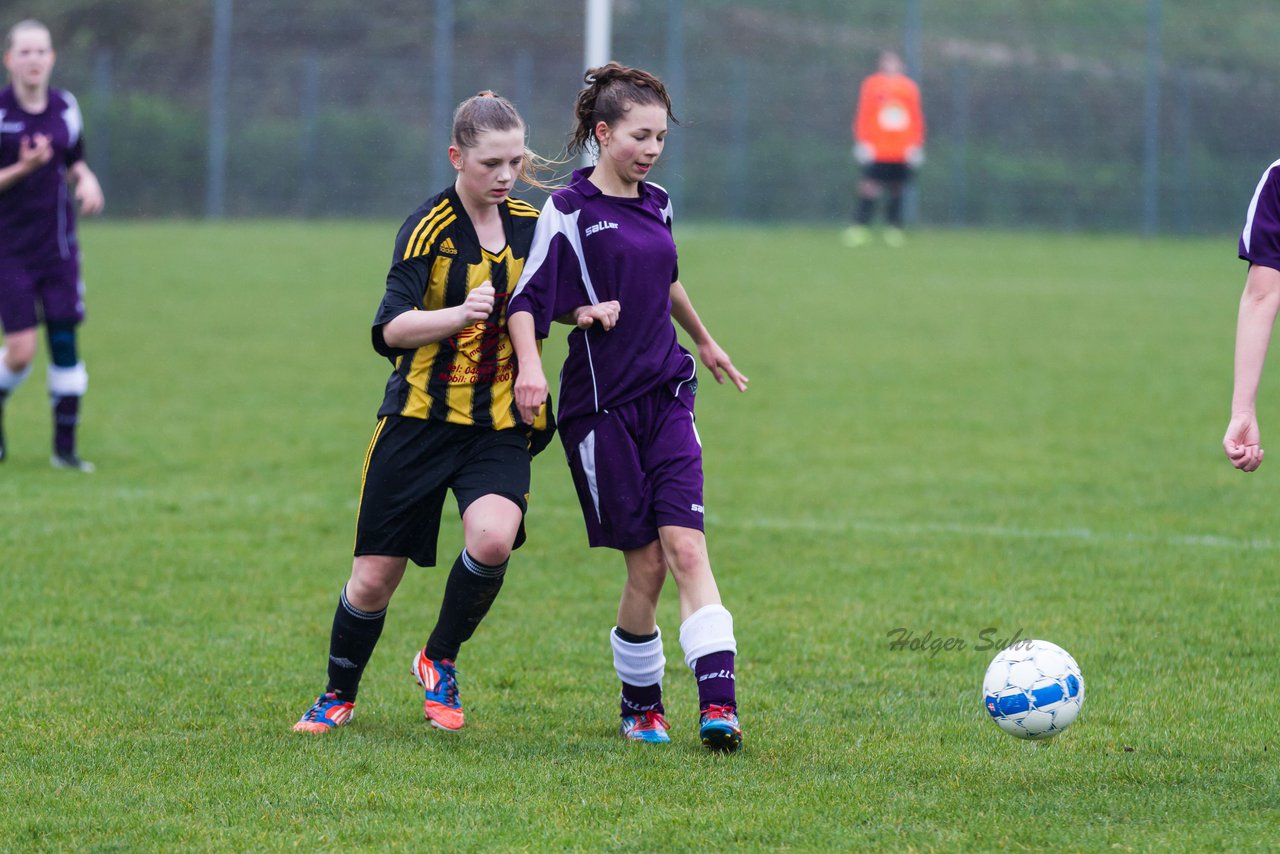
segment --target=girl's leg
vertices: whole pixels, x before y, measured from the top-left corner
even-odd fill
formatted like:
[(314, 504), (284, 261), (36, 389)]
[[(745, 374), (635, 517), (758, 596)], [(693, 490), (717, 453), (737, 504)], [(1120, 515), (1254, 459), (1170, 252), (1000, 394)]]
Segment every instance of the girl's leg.
[(704, 532), (695, 529), (664, 525), (659, 531), (663, 552), (680, 591), (681, 618), (680, 641), (687, 665), (694, 671), (697, 682), (701, 715), (700, 729), (703, 743), (711, 748), (733, 750), (741, 744), (741, 734), (736, 715), (736, 680), (734, 666), (736, 650), (732, 616), (722, 605), (708, 557)]
[(673, 526), (659, 527), (660, 542), (665, 562), (670, 568), (679, 592), (680, 614), (682, 623), (686, 621), (696, 612), (709, 605), (720, 605), (721, 600), (711, 568), (704, 533), (696, 529)]
[(30, 373), (32, 360), (36, 351), (37, 333), (36, 327), (5, 334), (0, 349), (0, 461), (6, 457), (3, 429), (3, 408), (8, 395), (18, 388)]
[(463, 514), (464, 548), (454, 563), (447, 582), (437, 623), (425, 647), (425, 656), (432, 661), (455, 660), (462, 644), (469, 639), (488, 612), (503, 584), (508, 561), (523, 517), (521, 508), (509, 499), (499, 495), (485, 495), (471, 503)]
[(461, 730), (465, 722), (454, 663), (462, 644), (469, 640), (490, 609), (503, 584), (509, 559), (523, 516), (521, 507), (503, 495), (486, 494), (473, 501), (463, 513), (464, 548), (454, 563), (447, 580), (437, 622), (424, 648), (417, 653), (411, 671), (424, 690), (424, 717), (436, 727), (448, 731)]
[(351, 577), (342, 591), (332, 624), (328, 669), (329, 681), (325, 691), (294, 726), (295, 731), (317, 734), (327, 733), (350, 722), (361, 677), (380, 636), (385, 620), (386, 608), (405, 571), (408, 558), (379, 555), (361, 555), (354, 558)]
[(886, 225), (891, 228), (902, 229), (903, 225), (903, 201), (905, 185), (900, 181), (894, 181), (887, 184), (887, 196), (885, 208), (885, 217)]
[(54, 422), (53, 464), (61, 468), (72, 468), (87, 472), (93, 470), (93, 465), (80, 459), (76, 451), (76, 434), (79, 421), (80, 403), (87, 390), (88, 376), (84, 363), (80, 361), (77, 344), (77, 329), (75, 321), (46, 321), (46, 331), (50, 360), (48, 371), (48, 385)]
[(617, 626), (627, 632), (637, 635), (649, 635), (656, 631), (656, 609), (667, 572), (667, 565), (659, 540), (638, 549), (623, 551), (627, 575), (618, 610)]
[(858, 190), (858, 206), (855, 216), (856, 225), (867, 227), (871, 223), (876, 205), (882, 194), (883, 188), (881, 182), (864, 177), (859, 181)]
[(351, 577), (342, 591), (332, 626), (328, 671), (329, 679), (327, 690), (344, 700), (354, 702), (361, 677), (377, 643), (384, 625), (387, 605), (403, 577), (408, 561), (403, 556), (361, 555), (354, 559)]
[(661, 636), (656, 624), (656, 610), (667, 569), (659, 541), (655, 540), (646, 546), (624, 552), (628, 577), (619, 603), (617, 624), (610, 634), (615, 669), (622, 684), (620, 706), (622, 735), (635, 740), (659, 743), (668, 742), (661, 688), (665, 665)]

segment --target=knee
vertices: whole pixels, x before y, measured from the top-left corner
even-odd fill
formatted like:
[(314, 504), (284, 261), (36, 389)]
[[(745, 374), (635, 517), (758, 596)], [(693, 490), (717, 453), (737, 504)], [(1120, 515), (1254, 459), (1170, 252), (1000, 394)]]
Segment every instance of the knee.
[(3, 348), (5, 366), (13, 373), (20, 374), (27, 370), (30, 366), (35, 354), (35, 347), (34, 338), (30, 342), (23, 340), (13, 340), (6, 342)]
[(663, 544), (666, 560), (678, 580), (691, 577), (710, 569), (704, 537), (698, 532), (690, 531), (676, 534), (665, 539)]
[(473, 559), (488, 566), (499, 566), (507, 561), (511, 555), (514, 538), (490, 529), (473, 535), (467, 538), (466, 549)]
[(508, 560), (520, 531), (522, 520), (522, 509), (513, 501), (502, 496), (488, 495), (477, 500), (469, 506), (463, 515), (464, 546), (467, 552), (475, 561), (490, 566), (499, 566)]
[(662, 550), (658, 548), (654, 548), (628, 560), (627, 564), (628, 576), (628, 583), (633, 589), (655, 598), (661, 592), (668, 569)]
[(395, 591), (403, 575), (406, 563), (405, 559), (382, 556), (360, 556), (355, 559), (351, 576), (346, 587), (347, 598), (355, 606), (365, 610), (379, 610), (387, 605)]

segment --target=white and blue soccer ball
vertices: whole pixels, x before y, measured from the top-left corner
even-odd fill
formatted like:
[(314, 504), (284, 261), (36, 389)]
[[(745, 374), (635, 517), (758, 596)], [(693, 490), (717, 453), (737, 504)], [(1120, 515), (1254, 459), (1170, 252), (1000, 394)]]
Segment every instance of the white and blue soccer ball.
[(1044, 640), (1018, 641), (1002, 650), (988, 666), (983, 683), (984, 705), (996, 724), (1004, 731), (1016, 737), (1035, 740), (1049, 739), (1061, 732), (1076, 719), (1084, 702), (1085, 692), (1084, 680), (1077, 662), (1061, 647)]

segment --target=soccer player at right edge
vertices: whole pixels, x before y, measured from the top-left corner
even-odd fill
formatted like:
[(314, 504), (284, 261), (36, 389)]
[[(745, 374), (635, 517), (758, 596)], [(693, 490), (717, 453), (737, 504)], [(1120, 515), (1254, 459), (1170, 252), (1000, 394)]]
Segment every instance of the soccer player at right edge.
[(1245, 225), (1239, 241), (1239, 257), (1249, 262), (1247, 277), (1239, 308), (1234, 363), (1234, 385), (1231, 406), (1231, 418), (1223, 440), (1225, 453), (1235, 467), (1246, 472), (1256, 471), (1263, 459), (1256, 412), (1256, 400), (1264, 363), (1280, 303), (1280, 159), (1270, 165), (1258, 183), (1247, 213)]
[(693, 338), (702, 361), (720, 383), (726, 375), (741, 392), (748, 383), (701, 323), (679, 278), (670, 199), (664, 189), (645, 180), (662, 151), (672, 104), (663, 83), (647, 72), (611, 63), (588, 71), (578, 99), (570, 154), (598, 150), (599, 165), (575, 172), (570, 186), (551, 195), (538, 220), (530, 253), (508, 311), (508, 327), (519, 365), (514, 391), (523, 420), (535, 419), (548, 393), (537, 344), (557, 318), (575, 321), (560, 384), (561, 435), (592, 545), (622, 550), (628, 572), (610, 641), (621, 690), (621, 735), (640, 742), (670, 742), (662, 697), (665, 656), (655, 615), (668, 570), (678, 586), (681, 621), (679, 641), (699, 686), (699, 738), (709, 749), (735, 751), (743, 738), (737, 714), (734, 663), (737, 648), (731, 614), (723, 607), (708, 556), (704, 529), (702, 456), (694, 419), (697, 361), (679, 345), (672, 318)]

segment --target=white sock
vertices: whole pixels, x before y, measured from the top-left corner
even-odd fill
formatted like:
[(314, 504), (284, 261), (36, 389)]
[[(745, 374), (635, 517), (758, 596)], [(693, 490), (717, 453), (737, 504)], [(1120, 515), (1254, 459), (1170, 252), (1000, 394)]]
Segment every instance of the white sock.
[(631, 643), (621, 640), (615, 631), (611, 630), (610, 637), (615, 667), (619, 679), (626, 684), (641, 687), (661, 684), (664, 676), (666, 660), (664, 656), (660, 629), (654, 639), (641, 643)]
[(693, 669), (698, 658), (709, 653), (727, 651), (736, 654), (737, 650), (733, 629), (732, 615), (720, 603), (705, 606), (694, 613), (681, 625), (679, 641), (684, 652), (686, 665)]
[(74, 367), (65, 368), (52, 365), (48, 365), (48, 386), (50, 394), (55, 397), (83, 396), (87, 392), (88, 375), (83, 362), (79, 362)]

